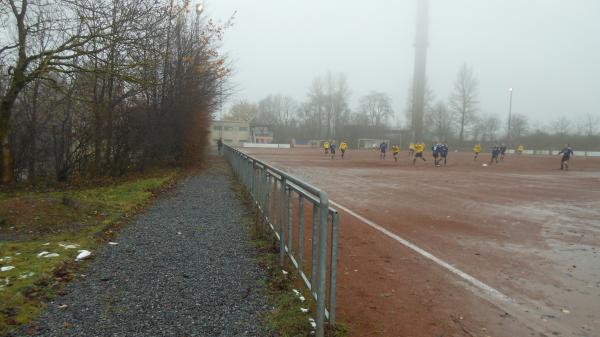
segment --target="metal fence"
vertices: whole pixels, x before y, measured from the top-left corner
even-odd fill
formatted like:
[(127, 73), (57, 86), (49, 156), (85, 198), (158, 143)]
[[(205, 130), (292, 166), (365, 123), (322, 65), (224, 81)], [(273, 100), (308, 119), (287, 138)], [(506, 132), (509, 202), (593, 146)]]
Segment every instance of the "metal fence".
[[(325, 192), (309, 184), (234, 148), (224, 145), (224, 155), (240, 181), (251, 196), (260, 218), (258, 222), (265, 224), (279, 242), (279, 262), (283, 268), (287, 256), (316, 301), (316, 337), (323, 337), (326, 318), (331, 329), (335, 323), (335, 297), (338, 231), (339, 218), (337, 210), (329, 206), (328, 196)], [(305, 222), (305, 217), (310, 217), (309, 222)]]

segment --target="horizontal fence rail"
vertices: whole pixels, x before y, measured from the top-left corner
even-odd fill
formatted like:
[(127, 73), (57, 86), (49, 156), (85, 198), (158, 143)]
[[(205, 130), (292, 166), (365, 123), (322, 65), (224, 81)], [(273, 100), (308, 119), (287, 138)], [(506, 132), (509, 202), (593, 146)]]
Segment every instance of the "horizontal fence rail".
[[(523, 154), (534, 155), (559, 155), (560, 151), (561, 150), (525, 150), (524, 149)], [(576, 156), (585, 157), (600, 157), (600, 151), (574, 151), (574, 155)], [(516, 152), (515, 150), (511, 149), (510, 148), (507, 152), (510, 154), (515, 154)]]
[(229, 146), (224, 145), (224, 156), (231, 166), (235, 174), (251, 196), (259, 218), (256, 224), (264, 224), (273, 234), (279, 243), (279, 263), (283, 267), (287, 256), (305, 284), (316, 302), (316, 337), (323, 337), (325, 320), (328, 320), (330, 329), (335, 325), (335, 298), (337, 251), (339, 216), (338, 211), (329, 206), (329, 199), (325, 192), (285, 172)]

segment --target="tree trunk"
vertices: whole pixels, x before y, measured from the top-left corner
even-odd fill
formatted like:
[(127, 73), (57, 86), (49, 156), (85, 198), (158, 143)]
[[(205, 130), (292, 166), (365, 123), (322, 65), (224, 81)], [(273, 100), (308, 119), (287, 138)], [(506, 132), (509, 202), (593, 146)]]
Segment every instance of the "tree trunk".
[(8, 132), (3, 133), (5, 134), (0, 134), (2, 141), (2, 184), (7, 185), (5, 184), (10, 184), (13, 180), (12, 156), (10, 151), (9, 142), (9, 136)]
[(37, 154), (36, 156), (37, 148), (37, 134), (38, 98), (39, 94), (40, 80), (36, 81), (33, 89), (32, 104), (31, 118), (29, 131), (30, 133), (30, 154), (28, 160), (28, 180), (34, 179), (36, 174), (36, 166)]
[(463, 110), (462, 112), (460, 130), (459, 139), (459, 143), (462, 146), (464, 134), (464, 128), (466, 111)]
[(10, 184), (14, 179), (13, 175), (12, 158), (9, 141), (10, 131), (10, 122), (12, 110), (14, 104), (20, 91), (24, 88), (26, 83), (20, 71), (15, 70), (15, 74), (11, 82), (11, 84), (5, 95), (0, 102), (0, 140), (2, 143), (2, 167), (0, 171), (2, 172), (2, 184)]

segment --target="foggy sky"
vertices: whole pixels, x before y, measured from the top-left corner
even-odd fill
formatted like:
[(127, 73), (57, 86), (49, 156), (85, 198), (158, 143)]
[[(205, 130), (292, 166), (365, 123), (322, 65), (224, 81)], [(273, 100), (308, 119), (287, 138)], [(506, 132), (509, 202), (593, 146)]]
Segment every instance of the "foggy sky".
[[(526, 114), (534, 126), (551, 122), (560, 116), (576, 119), (587, 112), (600, 116), (600, 0), (430, 0), (430, 40), (427, 64), (427, 80), (437, 99), (448, 100), (459, 67), (464, 63), (472, 66), (479, 81), (479, 98), (482, 112), (496, 114), (505, 119), (508, 112), (508, 88), (513, 87), (513, 112)], [(205, 0), (207, 15), (224, 21), (237, 11), (233, 26), (226, 34), (223, 48), (234, 62), (235, 74), (233, 81), (237, 89), (234, 99), (257, 101), (270, 94), (289, 95), (300, 101), (304, 100), (314, 76), (325, 74), (328, 70), (345, 73), (352, 91), (351, 102), (354, 109), (359, 97), (373, 90), (388, 93), (392, 99), (394, 108), (402, 120), (413, 70), (416, 0), (376, 0), (370, 1), (338, 0)]]

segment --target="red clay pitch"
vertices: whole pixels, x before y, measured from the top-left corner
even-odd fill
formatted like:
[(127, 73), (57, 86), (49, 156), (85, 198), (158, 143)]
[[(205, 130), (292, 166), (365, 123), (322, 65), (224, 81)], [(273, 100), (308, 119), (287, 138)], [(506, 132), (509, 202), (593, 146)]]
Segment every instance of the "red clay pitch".
[(414, 167), (406, 152), (402, 152), (396, 164), (389, 153), (387, 160), (380, 160), (377, 151), (349, 151), (343, 161), (338, 155), (333, 161), (316, 149), (243, 149), (248, 153), (288, 171), (327, 191), (333, 201), (404, 239), (507, 297), (501, 298), (488, 293), (464, 278), (341, 210), (337, 298), (339, 319), (347, 323), (353, 336), (600, 336), (600, 158), (572, 158), (570, 172), (560, 171), (560, 156), (508, 156), (499, 164), (489, 165), (490, 154), (482, 154), (477, 162), (467, 153), (450, 153), (447, 167), (434, 167), (430, 153), (426, 153), (427, 162), (418, 161)]

